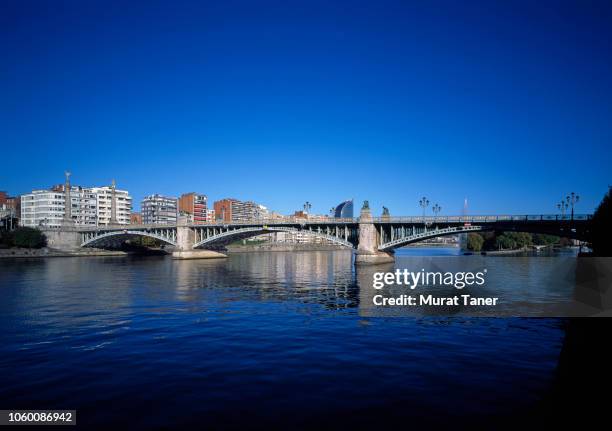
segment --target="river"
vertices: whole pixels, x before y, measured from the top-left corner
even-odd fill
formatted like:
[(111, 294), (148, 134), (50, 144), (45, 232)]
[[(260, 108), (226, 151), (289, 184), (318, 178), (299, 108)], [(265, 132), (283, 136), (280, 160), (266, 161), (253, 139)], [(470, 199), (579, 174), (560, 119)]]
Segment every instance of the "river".
[[(0, 409), (76, 409), (78, 425), (88, 428), (110, 429), (114, 428), (147, 429), (154, 427), (248, 428), (254, 424), (292, 428), (353, 423), (371, 427), (404, 418), (441, 425), (467, 423), (482, 417), (509, 417), (535, 407), (551, 388), (565, 334), (563, 319), (371, 316), (363, 310), (363, 288), (353, 266), (351, 253), (346, 251), (238, 253), (224, 260), (174, 261), (166, 257), (82, 257), (0, 261)], [(398, 251), (398, 262), (433, 255), (447, 256), (459, 253), (455, 248), (417, 248)], [(525, 261), (507, 259), (503, 265), (525, 265)], [(529, 274), (537, 273), (537, 260), (528, 265)]]

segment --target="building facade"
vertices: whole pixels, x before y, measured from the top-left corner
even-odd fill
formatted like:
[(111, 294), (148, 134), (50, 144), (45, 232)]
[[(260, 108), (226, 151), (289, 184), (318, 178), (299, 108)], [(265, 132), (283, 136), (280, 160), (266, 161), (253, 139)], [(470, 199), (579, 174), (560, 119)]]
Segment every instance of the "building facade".
[(0, 230), (11, 230), (17, 227), (18, 225), (21, 214), (21, 201), (19, 197), (10, 197), (6, 191), (0, 191)]
[(254, 238), (261, 240), (264, 240), (271, 243), (286, 244), (305, 244), (328, 245), (334, 245), (333, 241), (324, 237), (315, 235), (305, 231), (293, 231), (291, 232), (277, 232), (260, 235)]
[(19, 215), (20, 215), (17, 211), (17, 204), (18, 199), (11, 197), (4, 191), (0, 191), (0, 230), (12, 230), (18, 226), (19, 219)]
[(232, 203), (237, 199), (227, 198), (214, 202), (213, 206), (215, 213), (215, 218), (217, 221), (230, 222), (232, 221)]
[[(59, 228), (62, 224), (66, 209), (66, 198), (64, 193), (65, 185), (57, 185), (47, 190), (34, 190), (30, 193), (21, 196), (21, 226), (36, 227)], [(72, 219), (76, 225), (102, 226), (109, 225), (112, 205), (111, 187), (92, 187), (70, 186), (71, 213)], [(123, 190), (116, 190), (117, 220), (118, 224), (129, 224), (132, 205), (132, 200), (128, 192)]]
[[(92, 192), (95, 193), (97, 202), (97, 225), (107, 225), (111, 223), (112, 209), (112, 188), (108, 186), (103, 187), (96, 187), (92, 188)], [(130, 219), (132, 208), (132, 199), (128, 192), (124, 190), (115, 189), (116, 215), (118, 225), (119, 224), (130, 224)]]
[(251, 201), (241, 201), (231, 198), (227, 198), (222, 200), (214, 202), (214, 208), (216, 219), (217, 221), (230, 222), (250, 221), (254, 220), (265, 219), (269, 217), (269, 210), (264, 206)]
[(64, 195), (61, 191), (47, 190), (34, 190), (30, 193), (22, 195), (21, 200), (21, 225), (28, 227), (45, 227), (58, 228), (61, 226), (65, 210), (65, 200)]
[(257, 206), (254, 202), (246, 201), (233, 201), (232, 204), (232, 221), (236, 222), (241, 221), (248, 221), (256, 219), (257, 210)]
[(264, 205), (257, 204), (256, 212), (255, 214), (255, 218), (260, 220), (265, 219), (269, 219), (270, 217), (270, 212), (267, 207), (263, 206)]
[(178, 201), (178, 209), (181, 214), (188, 215), (190, 220), (195, 223), (205, 223), (209, 220), (208, 215), (207, 196), (202, 194), (192, 192), (181, 195)]
[(337, 206), (336, 207), (334, 213), (334, 218), (353, 218), (353, 200), (348, 200), (341, 203)]
[(142, 219), (144, 224), (172, 224), (177, 222), (178, 218), (178, 199), (173, 197), (168, 197), (156, 194), (145, 197), (141, 203), (141, 209)]

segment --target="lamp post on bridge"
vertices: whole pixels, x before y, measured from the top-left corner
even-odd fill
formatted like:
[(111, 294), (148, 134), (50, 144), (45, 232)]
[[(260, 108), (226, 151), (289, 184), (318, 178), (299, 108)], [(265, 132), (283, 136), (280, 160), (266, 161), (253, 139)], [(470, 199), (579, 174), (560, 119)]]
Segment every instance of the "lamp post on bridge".
[(571, 192), (566, 198), (566, 209), (569, 205), (571, 208), (571, 218), (573, 221), (574, 215), (574, 208), (575, 204), (579, 201), (579, 196), (573, 192)]
[(432, 208), (434, 215), (436, 218), (439, 212), (440, 212), (442, 208), (436, 203)]
[(307, 200), (303, 206), (305, 214), (309, 214), (309, 212), (312, 206), (310, 202), (308, 201)]
[(557, 208), (561, 211), (561, 215), (563, 219), (565, 216), (566, 209), (568, 208), (568, 204), (563, 200), (561, 200), (561, 202), (557, 204)]
[(419, 200), (419, 206), (422, 208), (423, 212), (423, 218), (425, 218), (426, 213), (426, 209), (429, 205), (430, 201), (425, 197), (421, 197), (423, 198)]

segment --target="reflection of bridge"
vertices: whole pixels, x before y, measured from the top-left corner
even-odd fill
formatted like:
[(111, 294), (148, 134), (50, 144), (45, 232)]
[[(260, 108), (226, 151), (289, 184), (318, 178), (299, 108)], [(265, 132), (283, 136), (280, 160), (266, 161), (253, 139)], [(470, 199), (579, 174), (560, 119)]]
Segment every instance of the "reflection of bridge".
[(583, 240), (589, 240), (590, 216), (575, 216), (571, 218), (551, 215), (521, 216), (472, 216), (442, 217), (389, 217), (373, 218), (368, 208), (362, 210), (360, 218), (340, 219), (331, 218), (318, 220), (300, 219), (279, 219), (244, 222), (200, 224), (146, 225), (121, 225), (101, 227), (82, 226), (46, 232), (52, 246), (59, 248), (73, 248), (84, 247), (107, 248), (116, 247), (126, 240), (136, 237), (151, 237), (180, 251), (194, 251), (206, 249), (219, 249), (231, 242), (267, 233), (280, 232), (300, 232), (324, 238), (334, 243), (358, 249), (357, 261), (367, 263), (392, 260), (393, 250), (411, 243), (442, 236), (479, 231), (513, 231), (548, 234)]

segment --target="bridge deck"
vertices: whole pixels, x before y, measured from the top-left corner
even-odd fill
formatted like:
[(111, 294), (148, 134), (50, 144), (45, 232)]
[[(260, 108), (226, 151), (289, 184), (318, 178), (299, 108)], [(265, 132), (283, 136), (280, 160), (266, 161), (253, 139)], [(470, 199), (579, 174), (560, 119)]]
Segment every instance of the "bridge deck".
[[(505, 222), (583, 222), (592, 219), (592, 214), (581, 214), (572, 216), (566, 215), (484, 215), (462, 216), (424, 216), (378, 217), (371, 219), (374, 224), (424, 224), (467, 223), (490, 224)], [(358, 225), (361, 219), (357, 218), (333, 218), (307, 219), (299, 218), (277, 219), (264, 219), (248, 221), (197, 223), (188, 223), (179, 225), (197, 228), (206, 227), (224, 227), (276, 226), (336, 225)], [(78, 231), (115, 230), (129, 229), (134, 230), (160, 228), (175, 228), (180, 224), (174, 223), (172, 224), (132, 224), (128, 225), (76, 226)]]

